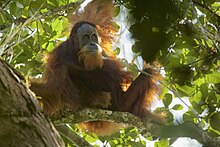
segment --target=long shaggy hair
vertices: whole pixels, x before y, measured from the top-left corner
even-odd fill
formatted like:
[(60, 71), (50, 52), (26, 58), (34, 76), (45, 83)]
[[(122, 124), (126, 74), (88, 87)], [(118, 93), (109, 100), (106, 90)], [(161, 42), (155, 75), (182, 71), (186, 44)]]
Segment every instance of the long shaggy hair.
[[(79, 62), (83, 62), (84, 67), (86, 70), (90, 70), (91, 72), (91, 70), (100, 69), (102, 68), (104, 63), (103, 61), (102, 52), (98, 51), (100, 52), (89, 52), (87, 46), (84, 47), (79, 50), (78, 55)], [(101, 50), (102, 50), (100, 46), (98, 45), (97, 45), (100, 51)]]

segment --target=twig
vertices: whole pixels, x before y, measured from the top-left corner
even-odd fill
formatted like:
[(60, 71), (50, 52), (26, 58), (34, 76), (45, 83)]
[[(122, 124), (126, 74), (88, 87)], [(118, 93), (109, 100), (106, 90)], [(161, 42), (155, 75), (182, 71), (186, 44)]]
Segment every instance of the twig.
[(219, 19), (220, 19), (220, 16), (214, 12), (206, 5), (200, 3), (194, 0), (192, 0), (192, 2), (201, 7), (205, 9), (211, 13), (216, 17)]

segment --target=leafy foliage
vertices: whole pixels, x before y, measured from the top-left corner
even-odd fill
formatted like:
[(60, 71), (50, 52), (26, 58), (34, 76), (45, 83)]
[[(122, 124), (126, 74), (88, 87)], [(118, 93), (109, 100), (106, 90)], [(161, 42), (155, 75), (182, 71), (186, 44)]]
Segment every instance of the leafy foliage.
[[(59, 1), (54, 0), (50, 0), (46, 1), (42, 0), (35, 1), (29, 0), (16, 0), (12, 1), (6, 1), (4, 4), (3, 2), (0, 15), (1, 39), (1, 56), (10, 63), (14, 65), (20, 71), (25, 75), (32, 69), (31, 74), (35, 75), (42, 71), (42, 62), (43, 54), (52, 50), (62, 39), (66, 37), (66, 33), (63, 33), (64, 29), (68, 26), (67, 20), (65, 16), (67, 15), (67, 11), (64, 10), (49, 16), (43, 16), (47, 11), (48, 12), (52, 11), (60, 6), (67, 4), (71, 1), (67, 0)], [(39, 19), (42, 15), (43, 17)]]
[[(220, 73), (220, 36), (220, 0), (156, 0), (152, 1), (146, 0), (116, 0), (117, 12), (114, 14), (118, 15), (122, 6), (126, 7), (129, 11), (128, 24), (130, 24), (130, 31), (135, 41), (131, 50), (139, 56), (140, 52), (143, 59), (148, 62), (152, 62), (158, 60), (162, 66), (162, 70), (165, 74), (165, 78), (162, 82), (164, 91), (162, 95), (164, 108), (157, 108), (157, 111), (165, 111), (169, 123), (174, 123), (174, 115), (171, 110), (182, 111), (186, 106), (188, 111), (184, 111), (183, 118), (177, 122), (184, 122), (191, 121), (203, 127), (206, 132), (215, 137), (220, 135)], [(72, 0), (8, 0), (0, 2), (1, 6), (0, 11), (0, 53), (1, 57), (12, 65), (24, 75), (36, 76), (43, 72), (42, 63), (43, 55), (49, 52), (58, 44), (68, 36), (68, 27), (67, 14), (73, 11), (77, 5), (70, 5)], [(145, 139), (141, 138), (136, 128), (128, 128), (113, 136), (105, 138), (98, 138), (97, 136), (85, 134), (81, 135), (88, 141), (93, 143), (97, 140), (103, 141), (104, 145), (119, 146), (144, 146), (147, 144)], [(167, 139), (155, 141), (155, 146), (168, 146), (172, 143)], [(185, 97), (189, 98), (190, 107), (181, 101), (173, 106), (171, 105), (177, 98), (181, 100)], [(127, 69), (137, 74), (137, 66), (133, 65)], [(120, 54), (120, 48), (115, 49), (116, 54)], [(67, 146), (74, 146), (74, 145), (66, 140)], [(70, 6), (60, 10), (59, 8), (66, 5)], [(147, 140), (153, 140), (152, 137)], [(79, 130), (74, 130), (79, 133)]]

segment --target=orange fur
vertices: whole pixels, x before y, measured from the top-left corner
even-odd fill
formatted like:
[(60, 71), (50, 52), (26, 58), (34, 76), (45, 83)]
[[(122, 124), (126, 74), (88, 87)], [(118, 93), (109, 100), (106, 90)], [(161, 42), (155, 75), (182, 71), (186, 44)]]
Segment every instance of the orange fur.
[(80, 62), (83, 62), (84, 68), (87, 70), (101, 69), (102, 68), (104, 63), (103, 64), (102, 53), (100, 52), (88, 52), (88, 49), (85, 47), (84, 47), (81, 49), (80, 50), (78, 54), (78, 57)]
[[(148, 108), (152, 106), (151, 105), (153, 102), (156, 96), (158, 96), (159, 93), (157, 92), (161, 91), (159, 89), (159, 83), (156, 82), (162, 79), (162, 78), (161, 74), (152, 67), (149, 67), (149, 64), (147, 68), (145, 68), (144, 72), (150, 75), (149, 80), (149, 85), (151, 85), (150, 88), (146, 94), (144, 104), (143, 102), (144, 107)], [(155, 67), (157, 67), (156, 65)]]

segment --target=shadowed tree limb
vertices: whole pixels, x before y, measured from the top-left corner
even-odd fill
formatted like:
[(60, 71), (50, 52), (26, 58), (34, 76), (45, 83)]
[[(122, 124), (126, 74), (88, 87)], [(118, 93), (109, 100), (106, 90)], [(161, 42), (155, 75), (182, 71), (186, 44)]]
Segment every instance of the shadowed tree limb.
[(197, 125), (191, 122), (187, 122), (177, 125), (159, 125), (152, 123), (145, 123), (145, 124), (136, 116), (127, 112), (115, 112), (107, 110), (87, 108), (80, 111), (76, 112), (67, 111), (57, 116), (52, 118), (52, 122), (53, 121), (55, 125), (60, 125), (68, 123), (69, 124), (74, 124), (82, 122), (95, 121), (106, 121), (123, 123), (127, 125), (128, 126), (132, 126), (137, 127), (140, 131), (140, 132), (144, 137), (153, 136), (161, 138), (169, 138), (184, 137), (188, 137), (194, 139), (195, 139), (204, 145), (208, 145), (211, 147), (220, 146), (220, 139), (216, 138), (212, 138), (201, 128)]

